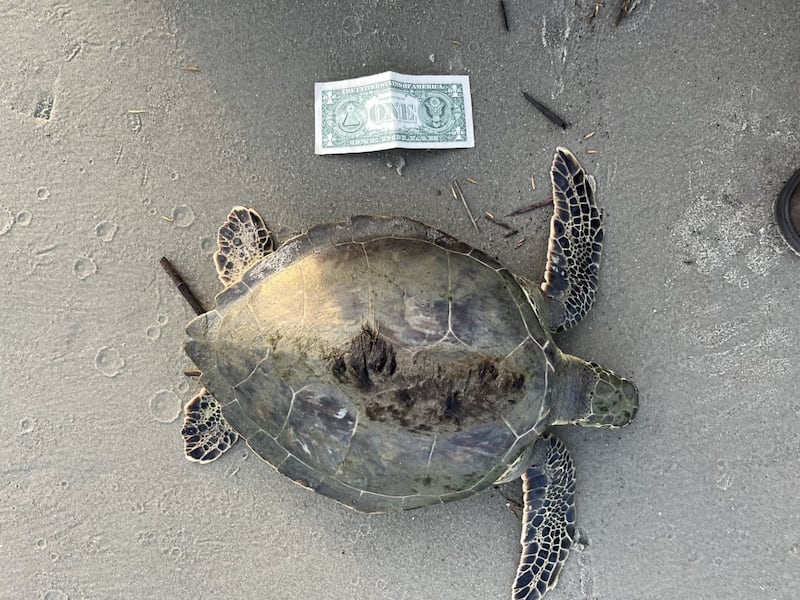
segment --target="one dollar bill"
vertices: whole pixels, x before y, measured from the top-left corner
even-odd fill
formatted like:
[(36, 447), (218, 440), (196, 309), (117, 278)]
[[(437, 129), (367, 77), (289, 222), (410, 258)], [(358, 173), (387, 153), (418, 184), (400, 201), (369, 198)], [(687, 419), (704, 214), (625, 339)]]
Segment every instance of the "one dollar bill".
[(375, 75), (342, 81), (315, 83), (315, 154), (357, 153), (394, 148), (474, 148), (474, 138), (469, 80), (468, 76), (449, 75), (443, 76), (412, 76), (389, 71)]

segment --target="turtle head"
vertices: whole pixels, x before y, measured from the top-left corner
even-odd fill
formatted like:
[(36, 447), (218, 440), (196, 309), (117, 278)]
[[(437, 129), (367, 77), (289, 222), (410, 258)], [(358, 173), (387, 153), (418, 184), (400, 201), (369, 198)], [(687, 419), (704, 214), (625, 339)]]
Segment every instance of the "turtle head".
[(553, 424), (574, 424), (586, 427), (604, 427), (613, 428), (625, 426), (632, 421), (638, 410), (638, 390), (632, 382), (593, 362), (586, 362), (573, 356), (565, 356), (567, 364), (567, 376), (560, 387), (560, 395), (554, 398), (555, 409), (555, 418)]

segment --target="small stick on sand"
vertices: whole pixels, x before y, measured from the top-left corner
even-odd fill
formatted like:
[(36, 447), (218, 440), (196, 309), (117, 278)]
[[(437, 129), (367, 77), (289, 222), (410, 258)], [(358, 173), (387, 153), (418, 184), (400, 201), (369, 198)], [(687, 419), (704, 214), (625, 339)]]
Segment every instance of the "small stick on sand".
[(456, 179), (451, 180), (451, 191), (455, 200), (460, 200), (464, 207), (473, 226), (478, 233), (479, 231), (476, 220), (473, 215), (466, 201), (462, 191)]
[(189, 287), (171, 263), (165, 256), (160, 259), (160, 264), (178, 288), (178, 290), (190, 305), (197, 315), (201, 315), (207, 312), (206, 310), (193, 293)]
[(491, 222), (509, 231), (513, 230), (513, 227), (506, 223), (496, 219), (493, 214), (487, 211), (484, 211), (484, 217)]
[(504, 26), (506, 32), (510, 32), (506, 8), (504, 0), (500, 0), (499, 4)]
[(515, 216), (529, 212), (547, 206), (553, 202), (552, 198), (539, 202), (517, 209), (504, 216)]
[(536, 108), (550, 121), (563, 129), (569, 128), (569, 123), (555, 113), (549, 108), (534, 98), (529, 94), (524, 91), (522, 93), (526, 100)]
[(620, 22), (632, 12), (638, 5), (640, 0), (623, 0), (621, 4), (620, 9), (617, 15), (615, 22), (615, 26), (619, 26)]

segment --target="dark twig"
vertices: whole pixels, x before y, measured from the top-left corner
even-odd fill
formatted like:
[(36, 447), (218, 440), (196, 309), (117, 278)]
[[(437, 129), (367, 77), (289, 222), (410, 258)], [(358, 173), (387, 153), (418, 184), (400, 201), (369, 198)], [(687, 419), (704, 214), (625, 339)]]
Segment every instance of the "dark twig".
[(556, 125), (565, 130), (570, 124), (563, 119), (546, 106), (534, 98), (529, 94), (524, 91), (522, 93), (526, 100), (539, 110), (546, 118)]
[(510, 33), (506, 8), (504, 0), (500, 0), (499, 4), (500, 4), (501, 15), (502, 15), (505, 30)]
[(178, 288), (178, 290), (190, 305), (197, 315), (201, 315), (207, 312), (206, 310), (193, 293), (189, 287), (171, 263), (165, 256), (160, 259), (160, 264)]
[(553, 199), (551, 198), (544, 201), (539, 202), (517, 209), (511, 212), (506, 215), (507, 217), (520, 215), (549, 205), (553, 203)]
[(632, 12), (636, 7), (639, 3), (639, 0), (623, 0), (621, 4), (620, 9), (615, 20), (615, 26), (619, 26), (620, 22)]
[(484, 211), (484, 218), (497, 225), (509, 231), (513, 229), (512, 226), (504, 222), (497, 220), (495, 216), (491, 213), (487, 211)]

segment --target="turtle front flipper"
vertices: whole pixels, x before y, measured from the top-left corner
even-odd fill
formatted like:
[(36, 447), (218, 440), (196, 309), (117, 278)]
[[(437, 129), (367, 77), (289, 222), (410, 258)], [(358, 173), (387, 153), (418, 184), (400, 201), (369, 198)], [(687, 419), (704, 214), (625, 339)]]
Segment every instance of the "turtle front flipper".
[(184, 408), (185, 415), (183, 428), (181, 432), (184, 439), (185, 456), (189, 461), (205, 463), (215, 460), (236, 443), (238, 435), (224, 419), (220, 404), (203, 388)]
[(556, 585), (561, 568), (564, 564), (575, 535), (574, 466), (566, 448), (558, 438), (550, 434), (546, 434), (536, 441), (535, 454), (535, 464), (522, 474), (524, 502), (521, 540), (522, 552), (512, 594), (513, 600), (537, 600)]
[(550, 314), (544, 316), (552, 331), (562, 331), (570, 328), (579, 322), (593, 305), (597, 287), (597, 276), (600, 264), (603, 237), (602, 213), (596, 202), (594, 180), (586, 174), (572, 153), (560, 146), (556, 151), (551, 171), (554, 207), (551, 223), (547, 263), (541, 288), (546, 298), (550, 300)]
[(273, 246), (269, 231), (265, 225), (263, 220), (255, 210), (240, 206), (236, 206), (230, 212), (224, 224), (219, 228), (217, 237), (218, 249), (213, 255), (219, 278), (226, 287), (239, 280), (245, 271), (256, 262), (272, 252)]

